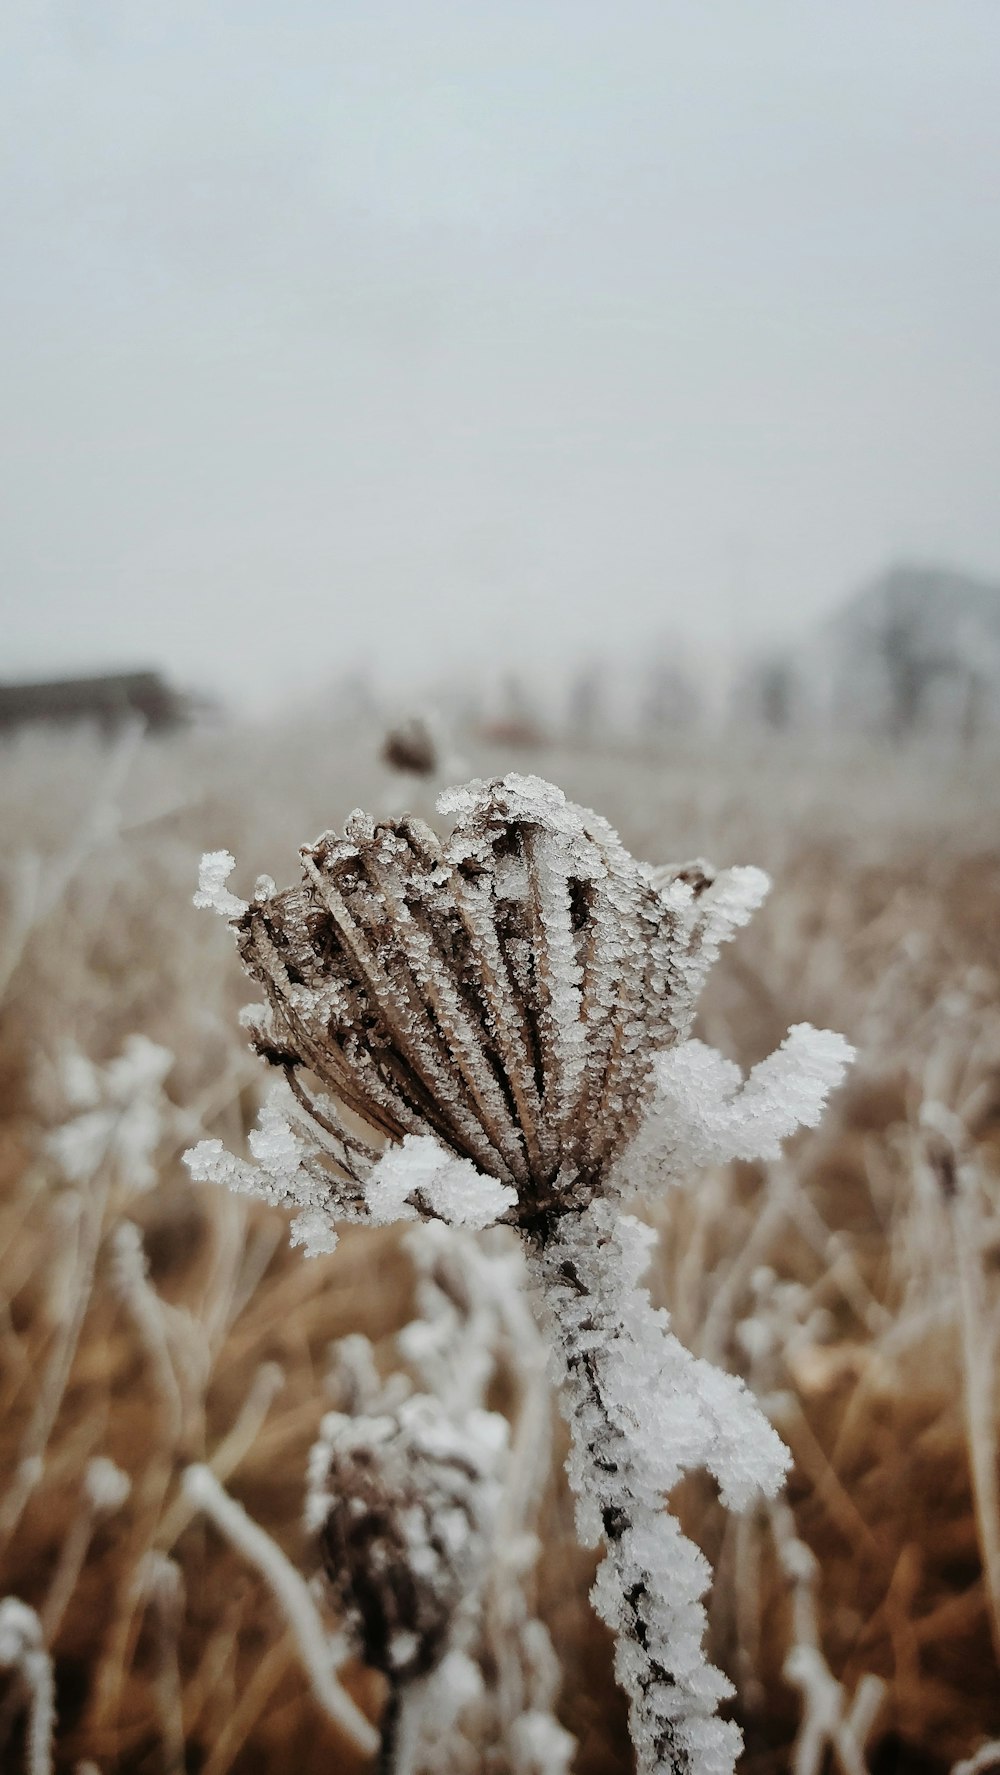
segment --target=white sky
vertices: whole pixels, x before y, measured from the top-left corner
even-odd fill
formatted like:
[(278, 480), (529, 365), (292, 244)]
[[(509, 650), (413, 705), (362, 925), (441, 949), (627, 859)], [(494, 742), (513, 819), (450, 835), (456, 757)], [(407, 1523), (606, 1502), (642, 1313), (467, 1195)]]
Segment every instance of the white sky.
[(547, 671), (566, 656), (636, 651), (669, 632), (744, 639), (800, 629), (893, 557), (942, 559), (1000, 578), (1000, 5), (985, 0), (420, 0), (5, 0), (0, 27), (0, 423), (2, 676), (150, 662), (186, 682), (277, 696), (298, 679), (311, 688), (363, 660), (391, 674), (529, 657)]

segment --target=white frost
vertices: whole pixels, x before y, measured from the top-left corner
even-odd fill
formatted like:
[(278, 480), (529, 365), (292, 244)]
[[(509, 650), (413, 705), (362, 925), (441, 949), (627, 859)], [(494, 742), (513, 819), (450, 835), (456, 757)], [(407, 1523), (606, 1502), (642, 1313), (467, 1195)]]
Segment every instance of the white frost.
[(607, 1545), (591, 1596), (596, 1608), (617, 1637), (616, 1673), (630, 1700), (630, 1726), (642, 1775), (729, 1775), (741, 1745), (738, 1729), (715, 1718), (718, 1703), (731, 1692), (729, 1683), (704, 1658), (705, 1613), (701, 1599), (712, 1575), (707, 1561), (663, 1508), (671, 1491), (685, 1473), (704, 1468), (717, 1479), (725, 1503), (742, 1508), (755, 1496), (774, 1494), (784, 1477), (790, 1457), (743, 1383), (690, 1355), (670, 1332), (666, 1313), (654, 1309), (639, 1283), (654, 1236), (649, 1229), (598, 1201), (584, 1215), (567, 1217), (557, 1235), (531, 1261), (556, 1349), (556, 1366), (573, 1441), (568, 1475), (577, 1497), (577, 1529), (583, 1541)]
[(199, 888), (193, 898), (194, 905), (200, 909), (209, 909), (228, 920), (239, 916), (247, 910), (247, 903), (228, 890), (225, 884), (236, 866), (236, 859), (229, 851), (222, 850), (203, 854), (199, 870)]
[(469, 1161), (451, 1155), (430, 1136), (406, 1136), (400, 1145), (388, 1148), (365, 1181), (364, 1196), (374, 1223), (381, 1224), (418, 1217), (418, 1203), (437, 1218), (455, 1226), (482, 1229), (495, 1223), (517, 1200), (516, 1190), (478, 1171)]
[(817, 1126), (830, 1091), (840, 1086), (854, 1051), (841, 1035), (802, 1024), (793, 1025), (781, 1046), (744, 1076), (738, 1066), (699, 1040), (686, 1041), (656, 1057), (654, 1065), (654, 1096), (632, 1152), (624, 1162), (637, 1186), (665, 1170), (671, 1177), (735, 1159), (772, 1159), (778, 1156), (782, 1142), (799, 1128)]

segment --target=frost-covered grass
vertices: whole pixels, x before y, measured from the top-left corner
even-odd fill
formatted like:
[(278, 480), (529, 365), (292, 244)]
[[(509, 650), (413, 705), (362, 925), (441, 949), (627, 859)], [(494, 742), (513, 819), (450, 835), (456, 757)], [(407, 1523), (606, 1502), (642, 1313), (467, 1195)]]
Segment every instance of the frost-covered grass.
[[(2, 760), (4, 1048), (0, 1282), (10, 1305), (1, 1328), (0, 1589), (35, 1614), (6, 1610), (10, 1696), (0, 1698), (3, 1767), (35, 1758), (54, 1674), (60, 1768), (88, 1759), (103, 1771), (164, 1768), (186, 1742), (191, 1765), (214, 1771), (367, 1766), (346, 1702), (377, 1719), (383, 1680), (348, 1660), (317, 1680), (289, 1595), (225, 1528), (224, 1490), (308, 1574), (310, 1556), (301, 1526), (308, 1452), (328, 1408), (329, 1344), (365, 1332), (385, 1378), (395, 1365), (391, 1336), (414, 1318), (414, 1270), (394, 1231), (348, 1231), (334, 1254), (307, 1263), (286, 1248), (284, 1213), (190, 1186), (178, 1155), (203, 1136), (244, 1152), (261, 1085), (235, 1021), (244, 993), (224, 931), (189, 907), (199, 853), (222, 846), (238, 854), (247, 881), (357, 806), (431, 808), (377, 765), (377, 735), (299, 732), (182, 738), (168, 746), (101, 749), (38, 737), (5, 749)], [(722, 748), (661, 761), (589, 756), (469, 757), (470, 773), (536, 769), (609, 817), (638, 856), (762, 865), (776, 881), (771, 899), (716, 965), (697, 1033), (746, 1072), (801, 1021), (842, 1030), (861, 1051), (853, 1079), (826, 1122), (777, 1159), (713, 1164), (695, 1190), (663, 1200), (653, 1290), (688, 1349), (747, 1378), (796, 1458), (786, 1504), (727, 1522), (710, 1488), (689, 1480), (676, 1498), (686, 1527), (717, 1567), (710, 1603), (712, 1657), (735, 1682), (749, 1770), (880, 1767), (943, 1770), (996, 1735), (1000, 1546), (996, 1491), (999, 1048), (995, 947), (1000, 869), (993, 759), (765, 754)], [(588, 1611), (588, 1557), (574, 1552), (569, 1499), (551, 1484), (541, 1521), (543, 1558), (525, 1569), (563, 1669), (558, 1714), (579, 1742), (574, 1768), (596, 1772), (632, 1766), (608, 1645)], [(111, 1061), (136, 1032), (175, 1055), (169, 1073), (141, 1046), (100, 1078), (85, 1063)], [(104, 1456), (132, 1481), (94, 1504), (93, 1463)], [(521, 1405), (502, 1374), (488, 1403), (518, 1423)], [(514, 1645), (532, 1612), (502, 1629)]]

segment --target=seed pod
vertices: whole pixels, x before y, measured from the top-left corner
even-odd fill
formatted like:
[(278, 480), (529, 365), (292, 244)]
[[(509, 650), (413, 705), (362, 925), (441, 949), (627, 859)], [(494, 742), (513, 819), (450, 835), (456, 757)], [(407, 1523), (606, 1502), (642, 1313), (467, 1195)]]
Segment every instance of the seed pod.
[[(347, 821), (343, 836), (329, 833), (302, 851), (302, 885), (253, 902), (235, 921), (243, 964), (266, 991), (269, 1015), (255, 1030), (258, 1052), (289, 1070), (305, 1066), (333, 1097), (391, 1140), (424, 1133), (518, 1191), (518, 1220), (529, 1225), (572, 1186), (577, 1203), (587, 1200), (631, 1138), (646, 1107), (652, 1058), (687, 1030), (697, 936), (695, 891), (682, 878), (662, 892), (604, 821), (538, 779), (512, 776), (451, 793), (440, 806), (459, 817), (446, 843), (416, 818), (378, 823), (358, 812)], [(295, 1094), (312, 1103), (299, 1076)]]
[(402, 773), (430, 777), (438, 767), (438, 751), (433, 734), (426, 720), (420, 716), (412, 716), (393, 727), (386, 733), (381, 750), (382, 761), (391, 768)]
[(324, 1420), (321, 1438), (313, 1450), (308, 1522), (317, 1534), (333, 1599), (356, 1638), (363, 1661), (401, 1683), (429, 1673), (442, 1657), (462, 1601), (472, 1591), (487, 1555), (489, 1526), (497, 1494), (492, 1472), (506, 1433), (506, 1423), (495, 1414), (476, 1410), (456, 1421), (435, 1398), (421, 1394), (382, 1414), (352, 1418), (333, 1412)]

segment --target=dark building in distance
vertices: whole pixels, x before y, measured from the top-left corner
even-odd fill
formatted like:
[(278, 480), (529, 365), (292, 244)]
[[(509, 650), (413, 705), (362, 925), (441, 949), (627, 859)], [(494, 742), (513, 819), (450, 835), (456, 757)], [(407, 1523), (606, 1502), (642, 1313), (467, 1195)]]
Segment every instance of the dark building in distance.
[(157, 671), (139, 671), (35, 682), (0, 685), (0, 733), (30, 724), (67, 725), (89, 722), (110, 733), (131, 721), (141, 719), (150, 731), (166, 732), (188, 723), (194, 713), (190, 699), (171, 688)]

